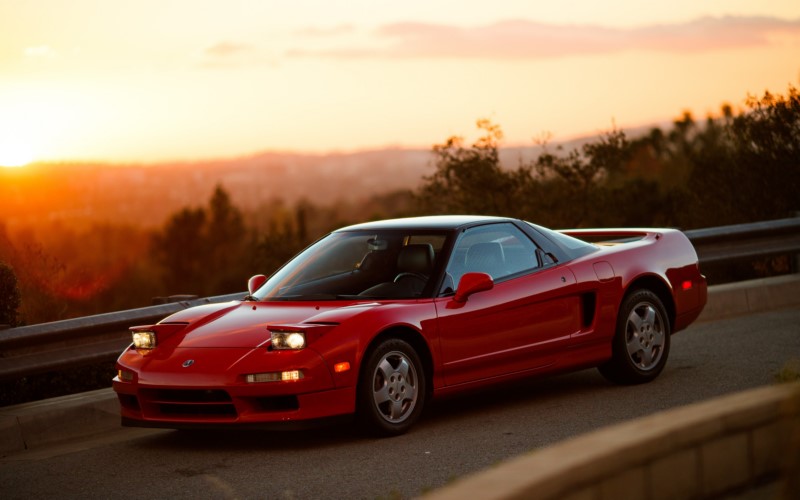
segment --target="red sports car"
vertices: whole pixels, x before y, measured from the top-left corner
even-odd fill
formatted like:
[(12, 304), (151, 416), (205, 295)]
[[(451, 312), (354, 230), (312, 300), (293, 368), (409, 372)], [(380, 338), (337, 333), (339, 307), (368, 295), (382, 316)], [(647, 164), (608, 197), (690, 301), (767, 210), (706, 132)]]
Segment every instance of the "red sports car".
[(440, 216), (370, 222), (340, 229), (318, 240), (269, 277), (258, 275), (249, 280), (249, 294), (240, 301), (200, 306), (179, 312), (154, 325), (132, 327), (133, 344), (118, 358), (113, 386), (119, 397), (123, 425), (172, 428), (257, 425), (308, 421), (354, 413), (369, 428), (388, 435), (403, 433), (416, 422), (429, 398), (528, 376), (594, 367), (611, 381), (628, 385), (652, 380), (665, 368), (672, 335), (696, 319), (705, 305), (707, 290), (693, 246), (680, 231), (669, 229), (633, 229), (554, 231), (520, 220), (479, 216)]

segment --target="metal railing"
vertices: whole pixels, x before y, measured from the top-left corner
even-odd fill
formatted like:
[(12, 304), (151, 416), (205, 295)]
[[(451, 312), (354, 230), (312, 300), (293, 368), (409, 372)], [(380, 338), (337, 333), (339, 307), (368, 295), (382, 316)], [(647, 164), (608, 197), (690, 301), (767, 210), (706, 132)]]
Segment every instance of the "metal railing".
[[(112, 362), (130, 342), (129, 326), (152, 324), (177, 311), (194, 306), (243, 299), (245, 292), (232, 294), (166, 304), (28, 326), (0, 330), (0, 381), (99, 362)], [(701, 264), (728, 262), (786, 254), (800, 254), (800, 217), (787, 219), (686, 231), (687, 235), (696, 248)]]
[(165, 304), (27, 326), (0, 330), (0, 381), (83, 365), (114, 360), (130, 343), (129, 327), (139, 325), (155, 323), (167, 316), (186, 308), (207, 304), (243, 299), (247, 292), (239, 293)]
[(800, 252), (800, 217), (775, 220), (684, 231), (695, 247), (701, 264), (712, 264), (724, 262), (732, 262), (764, 257), (768, 257), (786, 254), (795, 254)]

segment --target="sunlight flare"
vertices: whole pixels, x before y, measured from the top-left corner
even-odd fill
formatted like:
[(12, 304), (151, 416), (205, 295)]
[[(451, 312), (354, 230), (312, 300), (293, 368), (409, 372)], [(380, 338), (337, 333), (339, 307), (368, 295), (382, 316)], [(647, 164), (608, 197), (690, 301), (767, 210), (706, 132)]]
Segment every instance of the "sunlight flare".
[(9, 138), (0, 138), (0, 167), (15, 168), (22, 167), (32, 162), (34, 158), (32, 148), (29, 142), (11, 137)]

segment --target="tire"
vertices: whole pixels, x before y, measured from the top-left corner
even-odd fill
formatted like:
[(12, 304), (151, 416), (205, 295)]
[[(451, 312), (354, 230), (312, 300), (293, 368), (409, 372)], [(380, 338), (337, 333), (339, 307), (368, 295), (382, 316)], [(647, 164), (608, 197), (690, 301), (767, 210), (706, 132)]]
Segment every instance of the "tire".
[(357, 415), (359, 420), (371, 433), (384, 436), (391, 436), (403, 434), (417, 421), (422, 412), (426, 398), (426, 375), (419, 356), (412, 346), (402, 340), (394, 338), (382, 342), (372, 349), (365, 359), (359, 378)]
[(646, 383), (656, 378), (664, 368), (669, 354), (671, 329), (665, 307), (657, 295), (649, 290), (641, 289), (632, 292), (624, 298), (618, 315), (615, 335), (612, 341), (612, 359), (599, 367), (600, 373), (611, 382), (628, 385)]

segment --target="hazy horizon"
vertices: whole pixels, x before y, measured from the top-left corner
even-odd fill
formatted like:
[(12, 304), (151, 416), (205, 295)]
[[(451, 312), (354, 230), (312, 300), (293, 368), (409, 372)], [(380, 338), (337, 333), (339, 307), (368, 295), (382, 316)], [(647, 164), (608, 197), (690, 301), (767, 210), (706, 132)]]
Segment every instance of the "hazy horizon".
[(315, 0), (252, 3), (243, 0), (113, 3), (100, 0), (33, 0), (26, 2), (0, 0), (0, 165), (13, 166), (41, 160), (116, 163), (157, 163), (239, 158), (271, 151), (310, 154), (350, 153), (395, 148), (424, 150), (454, 134), (474, 138), (474, 121), (485, 117), (502, 126), (507, 147), (526, 147), (545, 133), (558, 142), (604, 132), (615, 126), (624, 129), (673, 120), (686, 110), (699, 119), (717, 112), (724, 103), (739, 109), (746, 94), (779, 93), (800, 80), (800, 3), (792, 0), (714, 0), (706, 2), (679, 0), (662, 5), (620, 0), (599, 3), (581, 0), (554, 5), (518, 0), (497, 0), (487, 9), (485, 3), (447, 0), (435, 3), (413, 0), (401, 4), (360, 0), (337, 5)]

